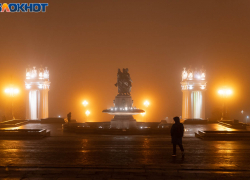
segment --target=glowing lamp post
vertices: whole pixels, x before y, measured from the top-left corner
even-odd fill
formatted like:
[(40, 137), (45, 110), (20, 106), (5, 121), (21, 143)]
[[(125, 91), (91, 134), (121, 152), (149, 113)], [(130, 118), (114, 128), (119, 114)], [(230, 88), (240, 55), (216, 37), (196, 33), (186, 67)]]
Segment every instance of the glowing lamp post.
[(226, 98), (231, 95), (233, 94), (231, 93), (233, 93), (231, 89), (220, 89), (219, 91), (218, 89), (218, 94), (222, 96), (223, 100), (222, 115), (221, 121), (222, 120), (224, 120), (228, 118), (228, 115), (226, 103)]
[(232, 90), (228, 89), (220, 89), (218, 92), (220, 95), (227, 96), (232, 94)]
[(6, 90), (5, 88), (5, 93), (9, 94), (11, 97), (15, 97), (13, 96), (19, 93), (19, 89), (15, 88), (7, 88)]
[(82, 103), (85, 108), (88, 104), (88, 103), (85, 99)]
[[(84, 100), (82, 103), (83, 106), (85, 107), (89, 104), (88, 101)], [(88, 117), (90, 115), (90, 111), (88, 110), (86, 110), (85, 113), (86, 117)], [(88, 118), (86, 118), (86, 119), (87, 119)]]
[(147, 108), (150, 104), (149, 101), (145, 101), (144, 104)]
[(90, 111), (88, 110), (85, 112), (86, 116), (89, 116), (90, 115)]
[[(143, 103), (146, 108), (150, 105), (150, 103), (147, 99), (146, 101), (143, 102), (145, 103)], [(144, 117), (146, 115), (146, 111), (143, 113), (140, 114)]]
[(11, 109), (12, 119), (15, 119), (13, 111), (13, 97), (17, 94), (19, 93), (19, 89), (15, 88), (7, 88), (6, 90), (5, 88), (5, 93), (9, 95), (11, 98)]
[(88, 117), (90, 115), (90, 111), (88, 109), (85, 113), (86, 116)]

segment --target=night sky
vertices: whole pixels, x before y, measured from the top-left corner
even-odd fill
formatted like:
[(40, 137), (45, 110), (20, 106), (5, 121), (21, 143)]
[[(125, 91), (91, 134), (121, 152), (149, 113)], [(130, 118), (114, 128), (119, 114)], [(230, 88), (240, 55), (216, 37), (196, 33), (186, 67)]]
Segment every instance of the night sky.
[[(20, 89), (20, 93), (14, 100), (15, 118), (25, 118), (25, 91), (24, 84), (26, 68), (30, 66), (43, 67), (47, 66), (50, 72), (49, 113), (51, 117), (60, 115), (65, 117), (68, 112), (72, 111), (72, 118), (81, 121), (86, 121), (85, 110), (92, 112), (87, 121), (111, 121), (112, 115), (103, 114), (102, 110), (111, 107), (114, 99), (117, 94), (117, 89), (114, 85), (118, 68), (129, 68), (129, 72), (133, 81), (131, 93), (135, 107), (145, 109), (143, 102), (147, 99), (151, 104), (146, 110), (147, 114), (143, 117), (139, 115), (134, 117), (139, 121), (159, 121), (166, 117), (181, 116), (182, 95), (180, 83), (183, 67), (205, 67), (207, 74), (206, 109), (206, 118), (211, 118), (219, 111), (222, 105), (222, 101), (217, 92), (219, 88), (226, 86), (233, 89), (233, 94), (228, 100), (231, 118), (243, 120), (250, 114), (250, 104), (249, 100), (250, 86), (250, 0), (209, 0), (205, 1), (197, 0), (135, 0), (118, 0), (44, 1), (38, 3), (48, 2), (47, 13), (0, 13), (0, 49), (1, 53), (0, 62), (0, 116), (10, 113), (9, 99), (4, 93), (4, 89), (9, 86), (11, 82)], [(90, 102), (86, 108), (81, 104), (84, 99)], [(241, 109), (245, 111), (244, 115), (240, 114)], [(14, 1), (4, 1), (9, 3)]]

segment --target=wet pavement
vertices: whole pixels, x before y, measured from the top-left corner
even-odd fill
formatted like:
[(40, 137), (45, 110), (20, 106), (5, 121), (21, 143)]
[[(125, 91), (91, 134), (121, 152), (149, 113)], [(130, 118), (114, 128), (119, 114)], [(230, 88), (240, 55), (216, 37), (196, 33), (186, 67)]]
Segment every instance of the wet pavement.
[[(179, 150), (176, 158), (171, 157), (172, 151), (172, 146), (170, 136), (148, 136), (136, 135), (126, 136), (104, 135), (78, 135), (67, 133), (63, 133), (57, 124), (50, 125), (46, 124), (32, 124), (33, 128), (38, 128), (38, 126), (49, 127), (53, 132), (51, 137), (33, 140), (0, 140), (0, 179), (93, 179), (250, 179), (250, 143), (243, 141), (204, 141), (193, 137), (187, 136), (183, 138), (183, 143), (185, 150), (185, 158), (181, 158)], [(185, 128), (198, 128), (189, 125)], [(217, 125), (212, 126), (207, 128), (215, 128)], [(199, 128), (205, 128), (202, 124)]]

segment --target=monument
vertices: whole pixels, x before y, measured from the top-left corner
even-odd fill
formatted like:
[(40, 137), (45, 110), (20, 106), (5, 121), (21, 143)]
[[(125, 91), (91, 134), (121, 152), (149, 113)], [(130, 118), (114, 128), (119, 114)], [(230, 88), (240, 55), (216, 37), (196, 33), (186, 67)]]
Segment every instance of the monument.
[(47, 68), (47, 67), (38, 69), (37, 71), (36, 67), (32, 67), (34, 68), (27, 68), (26, 71), (26, 75), (25, 86), (27, 90), (26, 95), (26, 119), (35, 120), (48, 118), (48, 93), (50, 84), (49, 79), (49, 72)]
[(113, 115), (114, 115), (114, 117), (111, 121), (111, 128), (114, 129), (123, 129), (136, 128), (136, 120), (132, 116), (140, 113), (144, 113), (145, 111), (141, 109), (137, 109), (136, 107), (133, 107), (133, 101), (130, 95), (131, 90), (132, 86), (132, 81), (128, 72), (128, 68), (122, 70), (118, 69), (117, 78), (117, 82), (114, 86), (118, 87), (118, 94), (113, 102), (114, 103), (114, 107), (102, 111), (103, 113), (107, 113)]
[(182, 101), (182, 118), (183, 120), (190, 119), (199, 119), (204, 120), (205, 118), (205, 97), (206, 83), (205, 79), (206, 77), (206, 73), (204, 69), (199, 70), (195, 69), (194, 72), (190, 67), (187, 71), (184, 67), (184, 69), (182, 72), (182, 79), (181, 86), (183, 94)]

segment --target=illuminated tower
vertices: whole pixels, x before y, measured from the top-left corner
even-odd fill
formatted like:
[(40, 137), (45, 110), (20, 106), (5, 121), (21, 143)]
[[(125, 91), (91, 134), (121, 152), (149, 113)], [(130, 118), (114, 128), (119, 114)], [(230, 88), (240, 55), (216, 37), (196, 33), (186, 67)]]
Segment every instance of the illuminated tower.
[(48, 93), (50, 84), (49, 79), (49, 72), (45, 66), (45, 69), (41, 67), (38, 71), (34, 66), (32, 70), (32, 68), (27, 68), (26, 71), (26, 76), (25, 85), (27, 90), (26, 103), (26, 119), (33, 119), (31, 120), (48, 118)]
[(199, 71), (195, 69), (194, 71), (191, 69), (186, 70), (185, 67), (182, 73), (182, 80), (181, 85), (183, 94), (182, 101), (182, 118), (183, 120), (190, 119), (205, 119), (205, 97), (206, 83), (205, 79), (206, 77), (206, 73), (204, 69), (202, 69)]

